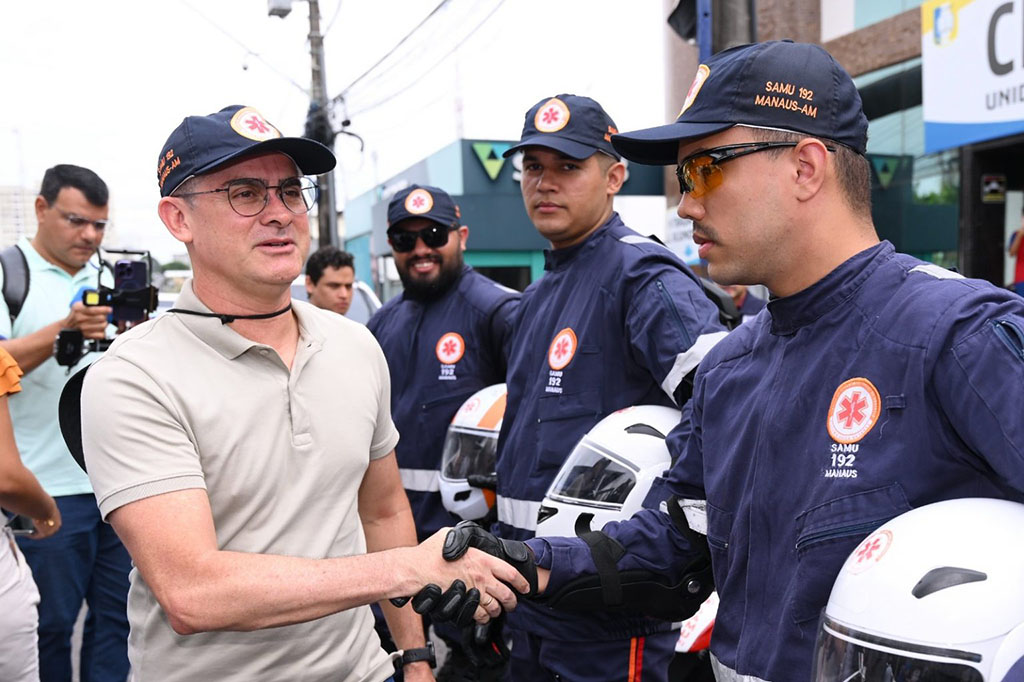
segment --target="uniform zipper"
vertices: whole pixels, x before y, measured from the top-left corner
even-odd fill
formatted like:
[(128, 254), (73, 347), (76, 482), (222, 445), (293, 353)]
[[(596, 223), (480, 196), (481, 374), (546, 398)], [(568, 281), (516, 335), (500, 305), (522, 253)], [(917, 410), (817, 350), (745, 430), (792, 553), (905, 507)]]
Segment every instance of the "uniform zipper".
[(655, 282), (662, 297), (665, 304), (671, 312), (673, 318), (677, 324), (685, 340), (687, 349), (694, 345), (673, 300), (665, 288), (661, 280), (658, 278)]
[(991, 322), (997, 335), (1016, 357), (1020, 359), (1024, 359), (1024, 334), (1018, 326), (1009, 320), (995, 320)]
[(873, 530), (886, 521), (884, 520), (875, 520), (873, 521), (859, 524), (852, 526), (847, 526), (836, 529), (814, 533), (798, 540), (795, 546), (796, 551), (811, 544), (821, 541), (863, 534)]

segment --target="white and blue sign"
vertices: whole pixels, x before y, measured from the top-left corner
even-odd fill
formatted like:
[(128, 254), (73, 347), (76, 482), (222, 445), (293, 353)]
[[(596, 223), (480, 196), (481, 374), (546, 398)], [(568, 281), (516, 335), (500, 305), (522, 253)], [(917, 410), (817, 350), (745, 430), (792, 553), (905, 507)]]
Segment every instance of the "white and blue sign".
[(925, 153), (931, 153), (954, 147), (1024, 132), (1024, 0), (927, 0), (921, 4), (922, 29), (923, 114), (925, 133)]
[(698, 247), (693, 240), (693, 226), (691, 220), (680, 218), (675, 207), (669, 207), (666, 212), (666, 220), (665, 243), (668, 248), (674, 252), (688, 265), (692, 266), (702, 264), (698, 252)]

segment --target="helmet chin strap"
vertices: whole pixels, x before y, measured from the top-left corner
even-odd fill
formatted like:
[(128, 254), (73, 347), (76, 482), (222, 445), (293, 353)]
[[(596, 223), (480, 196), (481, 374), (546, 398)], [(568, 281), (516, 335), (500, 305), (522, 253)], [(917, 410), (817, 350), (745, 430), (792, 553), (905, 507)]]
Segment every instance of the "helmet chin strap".
[(204, 317), (219, 318), (222, 324), (227, 324), (237, 320), (246, 319), (258, 320), (272, 318), (284, 314), (293, 308), (291, 302), (283, 308), (270, 313), (247, 315), (235, 315), (215, 313), (210, 313), (184, 309), (172, 308), (167, 312), (186, 314)]

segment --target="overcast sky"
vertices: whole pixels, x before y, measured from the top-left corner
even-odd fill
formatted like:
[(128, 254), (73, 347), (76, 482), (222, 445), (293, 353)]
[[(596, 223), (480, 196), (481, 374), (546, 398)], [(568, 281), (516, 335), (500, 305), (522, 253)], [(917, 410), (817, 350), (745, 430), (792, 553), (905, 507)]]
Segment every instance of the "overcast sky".
[[(148, 248), (162, 261), (182, 250), (167, 234), (156, 215), (156, 160), (165, 139), (185, 115), (210, 113), (232, 103), (254, 105), (287, 135), (301, 135), (309, 100), (310, 71), (308, 5), (297, 0), (288, 18), (268, 17), (266, 0), (25, 0), (4, 3), (0, 26), (0, 59), (5, 87), (0, 119), (0, 185), (25, 186), (36, 192), (44, 169), (57, 163), (76, 163), (96, 170), (112, 188), (111, 212), (117, 227), (108, 246)], [(590, 95), (601, 102), (624, 131), (664, 123), (664, 20), (661, 0), (450, 0), (380, 66), (346, 93), (344, 111), (367, 145), (361, 154), (354, 138), (338, 137), (340, 205), (460, 137), (494, 139), (518, 139), (526, 109), (541, 98), (562, 92)], [(386, 54), (436, 7), (441, 0), (320, 0), (329, 97), (338, 94)]]

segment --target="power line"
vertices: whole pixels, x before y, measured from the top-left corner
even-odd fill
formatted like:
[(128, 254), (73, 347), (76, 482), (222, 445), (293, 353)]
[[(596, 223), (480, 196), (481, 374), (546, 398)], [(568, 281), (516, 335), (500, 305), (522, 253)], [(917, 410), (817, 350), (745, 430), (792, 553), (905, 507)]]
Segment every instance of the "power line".
[(338, 0), (335, 11), (327, 25), (326, 29), (323, 32), (322, 38), (326, 38), (328, 33), (329, 33), (340, 13), (341, 8), (343, 0)]
[(348, 91), (374, 70), (400, 47), (446, 5), (451, 1), (449, 0), (441, 0), (437, 6), (393, 47), (393, 48), (347, 86), (336, 96), (331, 101), (336, 102), (342, 100)]
[[(476, 26), (448, 51), (424, 70), (424, 73), (430, 71), (443, 61), (453, 54), (489, 20), (505, 2), (505, 0), (498, 0), (497, 4), (493, 8)], [(373, 109), (403, 94), (408, 91), (408, 86), (405, 86), (369, 105), (363, 107), (352, 113), (351, 116), (356, 116)]]
[[(388, 72), (412, 62), (413, 68), (401, 69), (400, 75), (369, 91), (360, 88), (359, 95), (349, 95), (344, 104), (354, 106), (353, 115), (358, 115), (375, 108), (402, 95), (414, 93), (424, 77), (432, 73), (435, 68), (451, 56), (491, 18), (505, 1), (499, 0), (489, 10), (485, 9), (486, 15), (469, 30), (451, 47), (440, 41), (427, 40), (428, 44), (436, 49), (425, 51), (415, 51), (401, 56), (383, 72), (375, 76), (371, 81), (375, 83)], [(455, 23), (459, 25), (468, 25), (472, 13), (457, 18)], [(467, 5), (475, 9), (483, 3)], [(377, 96), (376, 100), (370, 100), (369, 95)], [(474, 21), (481, 13), (475, 13)], [(380, 96), (381, 91), (386, 94)], [(369, 104), (362, 104), (369, 100)]]
[(228, 31), (197, 9), (186, 0), (179, 0), (180, 3), (184, 5), (223, 34), (233, 42), (246, 50), (247, 55), (251, 55), (260, 61), (272, 71), (290, 83), (295, 87), (301, 91), (308, 97), (310, 93), (309, 89), (299, 84), (286, 74), (282, 72), (264, 59), (261, 55), (250, 48), (240, 40), (228, 32)]
[[(443, 34), (447, 40), (448, 28), (442, 20), (435, 14), (438, 18), (431, 22), (423, 22), (417, 32), (417, 40), (394, 48), (386, 57), (389, 62), (379, 67), (369, 76), (354, 87), (347, 89), (342, 93), (343, 105), (347, 105), (353, 98), (357, 98), (362, 94), (382, 89), (377, 86), (382, 80), (386, 81), (397, 70), (406, 65), (407, 61), (411, 58), (419, 60), (425, 59), (425, 50), (429, 50), (436, 45), (443, 45), (444, 41), (437, 39)], [(385, 83), (383, 89), (388, 89)], [(450, 11), (450, 7), (445, 10)]]

